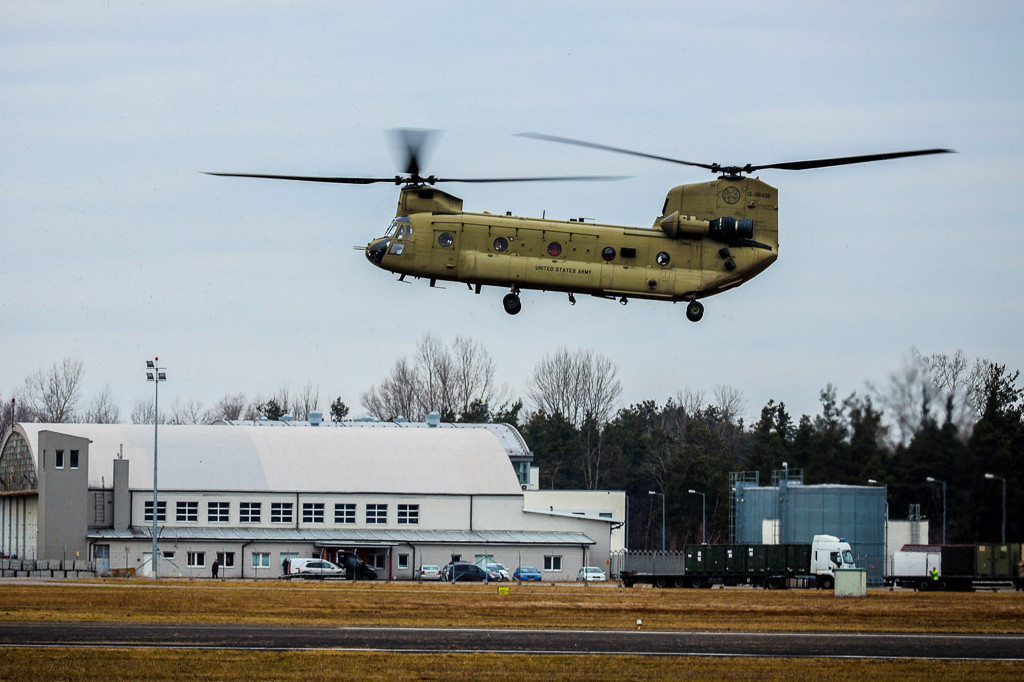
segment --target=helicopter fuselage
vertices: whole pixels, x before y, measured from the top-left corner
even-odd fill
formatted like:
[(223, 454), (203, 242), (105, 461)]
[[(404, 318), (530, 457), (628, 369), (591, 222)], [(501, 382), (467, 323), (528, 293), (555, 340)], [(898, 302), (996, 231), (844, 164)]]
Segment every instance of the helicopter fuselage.
[(397, 214), (386, 234), (366, 246), (366, 257), (378, 267), (405, 276), (467, 283), (479, 292), (482, 286), (505, 286), (515, 295), (523, 288), (616, 298), (624, 302), (632, 298), (691, 302), (733, 288), (759, 274), (778, 258), (778, 190), (755, 178), (726, 176), (709, 182), (678, 186), (669, 191), (662, 212), (650, 228), (463, 212), (461, 199), (431, 186), (408, 186), (402, 189)]

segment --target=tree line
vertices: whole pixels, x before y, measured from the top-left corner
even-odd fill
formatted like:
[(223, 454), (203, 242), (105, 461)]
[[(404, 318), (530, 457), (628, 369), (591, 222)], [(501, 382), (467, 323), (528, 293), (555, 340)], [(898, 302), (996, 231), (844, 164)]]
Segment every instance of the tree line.
[[(615, 363), (591, 351), (561, 348), (539, 360), (521, 399), (495, 381), (495, 363), (483, 344), (459, 336), (449, 345), (428, 334), (418, 342), (415, 357), (397, 359), (388, 375), (361, 395), (360, 403), (371, 418), (420, 420), (434, 411), (446, 422), (506, 422), (520, 429), (540, 470), (540, 488), (625, 490), (629, 500), (629, 547), (660, 548), (662, 498), (665, 502), (667, 546), (677, 548), (701, 538), (701, 502), (705, 501), (708, 542), (728, 541), (729, 472), (756, 472), (764, 485), (785, 462), (790, 471), (802, 470), (804, 482), (886, 486), (891, 518), (906, 518), (915, 504), (930, 522), (931, 541), (938, 542), (943, 532), (942, 481), (946, 484), (946, 536), (950, 544), (1000, 540), (1003, 509), (1001, 478), (1006, 482), (1006, 540), (1024, 541), (1021, 463), (1024, 444), (1024, 390), (1018, 387), (1019, 372), (984, 359), (969, 360), (962, 352), (925, 356), (916, 352), (883, 382), (841, 398), (831, 384), (819, 391), (819, 414), (793, 417), (782, 401), (769, 400), (754, 423), (745, 424), (743, 394), (733, 387), (717, 386), (708, 394), (687, 388), (662, 404), (650, 400), (619, 408), (621, 385)], [(116, 423), (123, 420), (108, 387), (88, 402), (82, 401), (82, 361), (67, 359), (31, 374), (6, 402), (0, 421), (5, 430), (13, 421)], [(322, 410), (319, 388), (310, 383), (293, 392), (285, 389), (248, 398), (242, 393), (227, 394), (209, 409), (196, 400), (175, 401), (158, 416), (162, 423), (208, 424), (221, 419), (278, 419), (287, 413), (301, 419), (309, 412)], [(153, 423), (153, 402), (139, 401), (128, 416), (132, 423)], [(341, 397), (332, 399), (325, 418), (342, 421), (350, 414)]]

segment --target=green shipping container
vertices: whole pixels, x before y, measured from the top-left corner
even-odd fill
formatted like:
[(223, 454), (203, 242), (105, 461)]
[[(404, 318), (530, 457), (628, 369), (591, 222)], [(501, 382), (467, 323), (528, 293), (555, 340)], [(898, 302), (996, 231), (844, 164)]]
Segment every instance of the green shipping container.
[(725, 548), (725, 572), (733, 574), (745, 574), (747, 570), (747, 545), (727, 545)]

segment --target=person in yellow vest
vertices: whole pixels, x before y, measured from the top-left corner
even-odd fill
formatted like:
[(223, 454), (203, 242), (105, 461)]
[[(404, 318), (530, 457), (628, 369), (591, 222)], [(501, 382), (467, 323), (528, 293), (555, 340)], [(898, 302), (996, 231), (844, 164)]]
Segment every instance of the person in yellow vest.
[(939, 571), (937, 567), (933, 567), (930, 574), (933, 581), (936, 582), (939, 580)]

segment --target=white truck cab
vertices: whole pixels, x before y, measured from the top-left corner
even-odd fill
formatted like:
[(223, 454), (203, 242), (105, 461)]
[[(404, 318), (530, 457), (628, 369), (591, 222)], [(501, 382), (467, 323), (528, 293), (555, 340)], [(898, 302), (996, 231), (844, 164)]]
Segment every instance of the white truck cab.
[(812, 543), (811, 574), (834, 576), (835, 569), (855, 568), (851, 545), (846, 541), (832, 535), (814, 535)]

